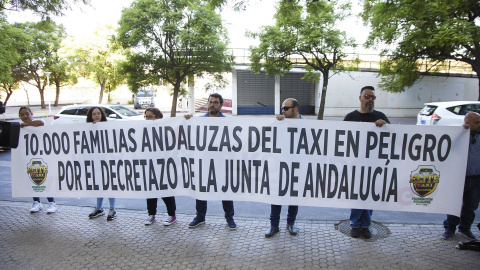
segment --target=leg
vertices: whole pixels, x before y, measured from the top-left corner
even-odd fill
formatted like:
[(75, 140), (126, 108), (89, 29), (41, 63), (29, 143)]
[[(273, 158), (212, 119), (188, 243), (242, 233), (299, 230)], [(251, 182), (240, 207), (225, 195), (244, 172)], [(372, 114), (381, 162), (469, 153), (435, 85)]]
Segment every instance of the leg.
[(233, 218), (234, 214), (234, 208), (233, 201), (222, 201), (222, 205), (225, 213), (225, 217), (227, 220)]
[(298, 212), (298, 206), (290, 206), (288, 207), (287, 224), (293, 225), (295, 223), (297, 214)]
[(366, 210), (364, 209), (361, 215), (361, 228), (369, 228), (371, 224), (371, 217), (373, 213), (373, 210)]
[(460, 219), (460, 223), (459, 230), (470, 230), (471, 226), (474, 221), (475, 217), (475, 211), (478, 207), (480, 202), (480, 179), (473, 177), (466, 177), (465, 185), (464, 189), (463, 198), (463, 203), (461, 211)]
[(203, 221), (205, 220), (205, 218), (207, 210), (207, 201), (200, 200), (196, 200), (196, 209), (197, 213), (196, 214), (199, 219)]
[(115, 206), (116, 200), (115, 198), (109, 198), (110, 208), (110, 209), (115, 210)]
[(350, 222), (350, 226), (353, 228), (360, 228), (361, 226), (361, 217), (363, 213), (363, 209), (351, 209)]
[(162, 197), (162, 199), (164, 202), (166, 206), (167, 210), (168, 216), (175, 216), (176, 208), (176, 206), (175, 197), (171, 196), (173, 197)]
[(36, 202), (40, 202), (40, 198), (38, 197), (33, 197), (33, 201)]
[(100, 198), (97, 198), (96, 210), (100, 210), (104, 207), (102, 207), (103, 205), (103, 200), (104, 198), (102, 197), (98, 197)]
[(55, 202), (54, 198), (52, 197), (47, 197), (48, 202)]
[(147, 202), (147, 208), (148, 214), (149, 216), (154, 215), (152, 216), (156, 215), (157, 209), (157, 205), (158, 199), (156, 198), (150, 198), (146, 200)]
[(280, 216), (282, 207), (281, 205), (273, 205), (272, 203), (271, 208), (271, 212), (270, 216), (271, 226), (278, 227), (279, 225)]

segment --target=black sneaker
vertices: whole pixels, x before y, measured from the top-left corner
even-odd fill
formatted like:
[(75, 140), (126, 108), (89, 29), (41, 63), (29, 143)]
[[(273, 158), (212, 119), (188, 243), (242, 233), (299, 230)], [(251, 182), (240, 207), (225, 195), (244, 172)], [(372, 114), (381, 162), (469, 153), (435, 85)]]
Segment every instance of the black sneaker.
[(370, 231), (369, 228), (362, 228), (361, 231), (362, 231), (362, 235), (367, 239), (369, 239), (373, 236), (372, 235)]
[(362, 232), (361, 228), (352, 228), (350, 233), (352, 234), (350, 235), (354, 238), (359, 238), (361, 236)]
[(193, 221), (189, 224), (189, 228), (194, 228), (205, 223), (205, 220), (204, 219), (200, 219), (197, 217), (195, 217)]
[(89, 218), (91, 219), (96, 218), (100, 216), (103, 216), (105, 214), (103, 210), (103, 209), (98, 210), (96, 209), (91, 213), (89, 214)]
[(459, 231), (457, 231), (469, 240), (475, 240), (476, 238), (476, 236), (472, 233), (470, 229), (459, 229)]
[(455, 234), (455, 230), (445, 229), (445, 231), (442, 235), (442, 239), (446, 240), (447, 239), (452, 238)]
[(226, 220), (229, 228), (231, 230), (236, 230), (236, 226), (237, 227), (235, 222), (233, 218), (230, 218)]
[(116, 211), (112, 209), (111, 210), (110, 208), (109, 213), (107, 217), (107, 221), (111, 221), (115, 219), (116, 217)]

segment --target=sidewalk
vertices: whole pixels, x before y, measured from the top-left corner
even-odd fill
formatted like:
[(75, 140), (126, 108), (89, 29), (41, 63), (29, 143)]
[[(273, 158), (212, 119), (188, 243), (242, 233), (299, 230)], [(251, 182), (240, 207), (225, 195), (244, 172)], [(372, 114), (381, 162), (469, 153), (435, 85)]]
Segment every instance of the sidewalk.
[[(372, 230), (374, 235), (370, 240), (352, 238), (343, 232), (348, 230), (348, 221), (335, 223), (298, 220), (299, 236), (292, 236), (287, 233), (283, 212), (280, 233), (269, 239), (263, 235), (270, 224), (268, 220), (237, 218), (237, 231), (229, 231), (223, 217), (207, 216), (207, 223), (194, 229), (188, 229), (188, 223), (193, 219), (193, 215), (178, 215), (176, 224), (166, 227), (159, 222), (147, 226), (143, 225), (145, 211), (117, 209), (117, 220), (106, 222), (106, 216), (91, 220), (87, 217), (93, 208), (59, 205), (57, 214), (46, 215), (45, 209), (35, 214), (28, 213), (31, 203), (0, 201), (0, 253), (1, 269), (276, 269), (472, 269), (480, 269), (480, 252), (454, 249), (457, 242), (466, 240), (458, 235), (451, 240), (446, 241), (439, 239), (444, 229), (439, 225), (376, 224)], [(167, 216), (160, 212), (156, 217), (161, 221)]]

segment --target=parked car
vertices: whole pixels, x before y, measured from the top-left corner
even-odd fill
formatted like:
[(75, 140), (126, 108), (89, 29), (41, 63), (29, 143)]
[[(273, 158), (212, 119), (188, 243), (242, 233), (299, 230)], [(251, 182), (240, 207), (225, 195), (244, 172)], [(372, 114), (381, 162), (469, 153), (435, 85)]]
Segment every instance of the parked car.
[(418, 113), (417, 118), (417, 125), (428, 125), (451, 126), (461, 126), (464, 122), (464, 116), (469, 112), (480, 112), (480, 101), (449, 101), (447, 102), (438, 102), (424, 103), (425, 107)]
[(134, 101), (134, 109), (145, 108), (150, 107), (154, 107), (155, 105), (154, 99), (155, 97), (153, 90), (147, 89), (139, 89), (137, 93), (133, 95)]
[(64, 124), (79, 123), (86, 123), (86, 117), (88, 109), (93, 106), (97, 106), (103, 108), (106, 113), (108, 121), (115, 120), (142, 120), (144, 119), (142, 114), (135, 111), (126, 107), (119, 105), (85, 105), (72, 105), (63, 107), (54, 117), (54, 121), (52, 121), (52, 125)]

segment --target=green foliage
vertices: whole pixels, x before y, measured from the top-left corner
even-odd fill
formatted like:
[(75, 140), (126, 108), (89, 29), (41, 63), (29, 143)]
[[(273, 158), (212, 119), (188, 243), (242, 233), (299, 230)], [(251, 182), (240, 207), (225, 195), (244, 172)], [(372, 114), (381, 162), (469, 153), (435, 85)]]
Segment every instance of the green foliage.
[(127, 72), (129, 87), (134, 90), (151, 84), (156, 85), (166, 81), (173, 86), (173, 98), (171, 115), (176, 116), (176, 101), (180, 90), (180, 86), (190, 75), (201, 76), (205, 74), (218, 74), (232, 70), (233, 56), (227, 52), (227, 41), (226, 32), (222, 25), (221, 17), (215, 11), (215, 6), (208, 1), (194, 0), (138, 0), (132, 3), (131, 7), (123, 10), (117, 37), (117, 41), (126, 48), (131, 48), (132, 52), (127, 57), (127, 62), (122, 64), (122, 69)]
[(365, 22), (369, 23), (372, 29), (366, 45), (372, 47), (379, 45), (385, 46), (382, 53), (389, 61), (382, 63), (381, 72), (382, 78), (381, 87), (387, 91), (400, 92), (411, 86), (422, 77), (420, 65), (425, 65), (424, 59), (430, 62), (426, 72), (433, 73), (437, 72), (436, 65), (446, 60), (455, 60), (469, 64), (476, 73), (480, 74), (480, 26), (479, 22), (480, 10), (480, 2), (469, 0), (393, 0), (389, 1), (377, 0), (365, 0), (362, 16)]
[[(275, 15), (276, 22), (275, 26), (264, 26), (259, 33), (248, 33), (252, 37), (257, 37), (261, 40), (259, 46), (250, 48), (251, 71), (258, 73), (263, 70), (269, 75), (283, 75), (296, 65), (304, 65), (308, 73), (302, 78), (311, 81), (319, 79), (321, 74), (324, 80), (323, 88), (326, 92), (330, 71), (337, 72), (350, 69), (344, 64), (347, 56), (342, 50), (346, 47), (356, 47), (355, 41), (347, 37), (344, 32), (335, 29), (335, 25), (349, 15), (350, 5), (339, 1), (331, 1), (323, 0), (315, 1), (281, 0)], [(323, 114), (325, 98), (325, 93), (322, 93), (322, 100), (318, 115), (319, 120), (323, 118)]]
[(70, 59), (78, 73), (85, 77), (89, 77), (100, 86), (99, 99), (99, 103), (102, 103), (104, 92), (110, 92), (114, 90), (126, 80), (121, 71), (120, 65), (125, 58), (126, 51), (115, 43), (112, 39), (115, 34), (115, 29), (111, 26), (104, 26), (97, 29), (92, 35), (85, 39), (68, 39), (65, 45), (65, 56)]
[(10, 10), (19, 10), (23, 11), (25, 10), (29, 10), (36, 14), (40, 15), (42, 19), (47, 19), (51, 15), (59, 16), (62, 15), (64, 10), (72, 9), (70, 2), (77, 3), (89, 4), (91, 0), (27, 0), (0, 0), (0, 12), (5, 9)]
[(29, 42), (23, 51), (21, 51), (21, 57), (19, 61), (13, 69), (16, 74), (16, 78), (37, 87), (40, 93), (42, 108), (45, 108), (44, 96), (44, 92), (46, 84), (46, 75), (43, 73), (47, 71), (52, 71), (56, 68), (58, 73), (60, 67), (55, 67), (58, 63), (57, 53), (60, 47), (62, 41), (66, 35), (65, 31), (62, 25), (57, 25), (50, 21), (42, 21), (35, 23), (30, 22), (22, 23), (17, 23), (13, 24), (14, 27), (20, 30), (25, 34), (29, 36)]

